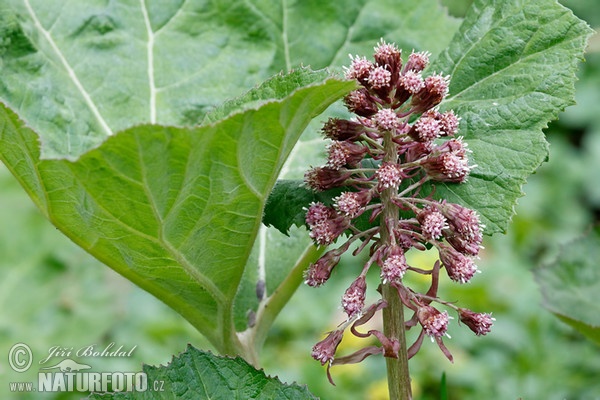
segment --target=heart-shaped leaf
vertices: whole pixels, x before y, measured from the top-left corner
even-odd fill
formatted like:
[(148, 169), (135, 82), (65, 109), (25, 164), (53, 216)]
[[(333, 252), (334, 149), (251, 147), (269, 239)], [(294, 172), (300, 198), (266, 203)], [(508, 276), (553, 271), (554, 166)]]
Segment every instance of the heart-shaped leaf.
[(39, 160), (38, 138), (11, 110), (1, 107), (1, 117), (5, 124), (0, 136), (2, 158), (46, 215), (76, 243), (123, 275), (169, 304), (189, 320), (222, 351), (234, 351), (235, 336), (232, 330), (232, 303), (260, 223), (262, 208), (287, 155), (310, 119), (345, 92), (354, 87), (353, 83), (328, 79), (325, 72), (296, 71), (282, 80), (286, 91), (290, 80), (312, 77), (313, 84), (294, 91), (282, 99), (264, 104), (259, 108), (236, 113), (218, 123), (194, 128), (180, 128), (144, 125), (128, 129), (109, 139), (101, 146), (83, 155), (75, 162), (64, 160)]

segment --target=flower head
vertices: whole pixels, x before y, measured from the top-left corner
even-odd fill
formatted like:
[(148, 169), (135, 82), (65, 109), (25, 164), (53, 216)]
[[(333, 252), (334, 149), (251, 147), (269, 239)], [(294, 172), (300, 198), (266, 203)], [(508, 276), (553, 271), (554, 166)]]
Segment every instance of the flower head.
[(388, 252), (381, 266), (381, 278), (384, 284), (390, 282), (396, 282), (402, 279), (408, 267), (404, 253), (403, 249), (399, 246), (392, 246)]
[(324, 365), (333, 361), (337, 347), (338, 347), (343, 337), (343, 330), (336, 330), (329, 333), (327, 337), (313, 346), (311, 355), (315, 360), (320, 361), (322, 365)]
[(375, 173), (376, 177), (378, 181), (378, 190), (382, 191), (385, 189), (393, 187), (397, 188), (400, 184), (402, 179), (403, 174), (401, 168), (397, 163), (383, 162), (379, 167)]
[(491, 314), (487, 313), (476, 313), (464, 308), (459, 308), (460, 321), (466, 325), (478, 336), (485, 335), (491, 331), (491, 328), (495, 319), (491, 317)]
[(342, 306), (349, 318), (361, 313), (364, 306), (366, 294), (366, 289), (367, 287), (364, 275), (360, 275), (351, 285), (344, 294), (342, 298)]
[(450, 279), (456, 282), (461, 283), (469, 282), (478, 270), (472, 258), (465, 255), (459, 252), (452, 247), (448, 246), (443, 246), (440, 250), (440, 259), (444, 266)]
[(432, 306), (426, 305), (419, 308), (417, 312), (417, 317), (419, 322), (422, 326), (426, 335), (433, 337), (441, 337), (447, 334), (446, 333), (448, 328), (449, 317), (447, 311), (441, 312)]

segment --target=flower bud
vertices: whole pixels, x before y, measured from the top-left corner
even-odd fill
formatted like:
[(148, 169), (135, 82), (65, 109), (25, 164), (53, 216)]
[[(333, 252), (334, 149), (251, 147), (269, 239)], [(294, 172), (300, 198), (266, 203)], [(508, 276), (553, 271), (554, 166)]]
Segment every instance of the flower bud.
[(335, 249), (327, 252), (315, 263), (311, 264), (305, 274), (305, 282), (308, 286), (315, 287), (321, 286), (323, 284), (330, 278), (333, 268), (338, 264), (343, 252), (339, 249)]
[(378, 110), (376, 103), (372, 100), (368, 91), (366, 88), (361, 88), (351, 92), (346, 96), (344, 98), (344, 102), (349, 111), (354, 113), (360, 116), (366, 117), (370, 117), (375, 114)]
[(392, 76), (398, 76), (401, 68), (402, 63), (401, 56), (401, 51), (393, 44), (387, 43), (382, 39), (377, 45), (374, 49), (375, 50), (374, 57), (376, 64), (380, 66), (385, 68), (390, 71)]
[(326, 246), (332, 243), (349, 227), (350, 223), (349, 219), (344, 216), (336, 216), (335, 217), (322, 222), (317, 223), (311, 226), (309, 235), (317, 245), (322, 245)]
[(430, 53), (425, 51), (426, 52), (419, 52), (415, 53), (414, 50), (410, 55), (408, 60), (404, 68), (405, 73), (409, 71), (419, 72), (424, 70), (428, 66)]
[(357, 80), (362, 83), (366, 83), (368, 77), (371, 71), (374, 67), (373, 63), (367, 60), (366, 57), (359, 57), (358, 55), (354, 57), (350, 55), (352, 61), (350, 67), (346, 69), (345, 75), (347, 79), (353, 79)]
[(475, 273), (478, 271), (473, 259), (459, 252), (452, 247), (444, 245), (445, 246), (440, 247), (440, 260), (444, 266), (450, 279), (459, 283), (465, 283), (471, 280)]
[(465, 181), (470, 171), (475, 166), (469, 166), (468, 162), (466, 145), (463, 144), (461, 138), (449, 140), (433, 149), (431, 155), (420, 163), (427, 173), (433, 180), (443, 182), (450, 182), (461, 183)]
[(305, 173), (304, 179), (306, 184), (312, 189), (316, 191), (322, 191), (341, 186), (352, 174), (351, 171), (335, 169), (328, 167), (315, 167)]
[(364, 126), (356, 121), (345, 120), (337, 118), (331, 118), (323, 125), (322, 131), (325, 136), (333, 140), (344, 141), (356, 141), (364, 131)]
[(480, 222), (478, 214), (473, 210), (461, 206), (457, 204), (448, 203), (444, 203), (440, 209), (449, 222), (449, 230), (443, 233), (447, 241), (458, 251), (465, 254), (476, 256), (479, 252), (483, 238), (483, 226)]
[(308, 226), (312, 226), (318, 223), (323, 222), (335, 216), (335, 210), (331, 208), (326, 206), (320, 202), (312, 202), (309, 207), (306, 214), (305, 220)]
[(345, 141), (333, 141), (328, 148), (328, 156), (327, 167), (334, 169), (339, 169), (345, 165), (352, 166), (356, 166), (364, 157), (367, 152), (367, 148), (365, 146)]
[(448, 93), (449, 77), (435, 74), (424, 79), (424, 87), (416, 94), (412, 98), (412, 105), (419, 111), (425, 111), (434, 107), (440, 103)]

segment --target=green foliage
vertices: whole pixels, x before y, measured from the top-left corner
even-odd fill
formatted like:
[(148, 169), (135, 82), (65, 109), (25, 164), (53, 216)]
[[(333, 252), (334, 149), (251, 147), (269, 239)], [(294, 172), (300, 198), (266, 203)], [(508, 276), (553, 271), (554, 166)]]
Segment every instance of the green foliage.
[[(234, 330), (245, 330), (248, 310), (260, 311), (255, 284), (265, 278), (269, 297), (285, 285), (290, 270), (297, 273), (287, 290), (291, 296), (311, 255), (304, 231), (291, 229), (292, 240), (272, 230), (259, 230), (262, 207), (280, 169), (283, 177), (298, 178), (309, 163), (318, 163), (316, 133), (322, 120), (313, 122), (292, 153), (292, 147), (309, 119), (352, 86), (302, 69), (274, 79), (239, 100), (217, 107), (274, 74), (303, 64), (318, 68), (345, 65), (347, 53), (368, 54), (381, 36), (405, 49), (428, 50), (436, 55), (446, 48), (460, 21), (448, 17), (435, 1), (287, 1), (141, 2), (133, 8), (121, 1), (94, 3), (8, 0), (0, 10), (0, 156), (46, 216), (92, 254), (179, 311), (222, 349), (235, 342)], [(454, 72), (449, 100), (444, 105), (463, 117), (461, 128), (478, 164), (468, 185), (439, 187), (437, 192), (477, 209), (485, 216), (488, 233), (504, 231), (526, 178), (547, 155), (541, 129), (572, 101), (573, 74), (589, 30), (553, 1), (507, 1), (477, 1), (457, 37), (431, 70)], [(39, 330), (41, 351), (47, 330), (56, 328), (50, 338), (70, 338), (80, 332), (66, 322), (69, 315), (94, 330), (119, 312), (110, 310), (90, 322), (84, 317), (108, 304), (113, 292), (95, 294), (87, 309), (64, 314), (61, 302), (56, 313), (37, 314), (33, 303), (45, 293), (51, 300), (66, 287), (50, 254), (55, 246), (53, 241), (31, 251), (7, 245), (2, 251), (13, 256), (3, 266), (4, 304), (2, 332), (19, 341), (19, 332)], [(491, 372), (505, 377), (509, 387), (497, 390), (498, 398), (536, 392), (524, 372), (535, 367), (541, 376), (561, 377), (565, 370), (594, 371), (592, 361), (568, 364), (569, 346), (541, 367), (530, 360), (547, 359), (547, 347), (556, 348), (565, 332), (539, 329), (527, 332), (521, 321), (535, 327), (538, 322), (535, 298), (506, 299), (506, 288), (516, 287), (515, 282), (498, 280), (501, 273), (486, 283), (499, 289), (493, 300), (504, 308), (494, 316), (529, 305), (513, 324), (499, 324), (500, 337), (482, 349)], [(323, 301), (338, 301), (336, 293), (311, 294), (302, 298), (309, 307), (302, 316), (289, 315), (295, 322), (287, 337), (307, 327)], [(4, 239), (22, 235), (37, 246), (39, 223), (19, 222), (8, 211), (3, 218)], [(458, 370), (460, 385), (489, 394), (498, 381), (481, 382), (480, 360), (472, 360), (476, 368)], [(162, 344), (173, 315), (155, 306), (157, 320), (152, 339)], [(29, 294), (19, 305), (30, 310), (14, 325), (10, 319), (21, 316), (11, 305), (19, 290)], [(416, 364), (416, 374), (434, 372), (438, 383), (440, 363), (432, 355), (430, 365)], [(299, 354), (306, 355), (322, 320), (309, 331)], [(275, 352), (277, 369), (297, 358)], [(88, 264), (80, 256), (63, 264), (77, 264), (82, 277)], [(118, 321), (121, 337), (132, 338), (126, 321)], [(145, 311), (151, 302), (145, 297), (131, 307)], [(448, 396), (453, 397), (456, 379), (448, 375)], [(92, 294), (94, 285), (86, 281), (79, 289)], [(498, 269), (512, 248), (505, 246)], [(173, 327), (177, 335), (188, 336), (187, 330)], [(591, 354), (577, 343), (578, 355)], [(263, 330), (273, 321), (259, 318)], [(48, 265), (38, 276), (28, 272)], [(508, 259), (521, 268), (527, 261)], [(519, 374), (508, 373), (517, 362)], [(57, 240), (57, 250), (69, 245)], [(194, 126), (202, 120), (213, 125)], [(551, 365), (566, 367), (558, 373)], [(480, 301), (489, 309), (489, 298)], [(598, 95), (590, 84), (590, 96)], [(90, 344), (97, 336), (85, 336)], [(538, 393), (550, 393), (541, 385)], [(67, 286), (78, 285), (74, 277)]]
[[(74, 162), (63, 160), (39, 160), (36, 136), (11, 111), (3, 110), (5, 129), (0, 137), (3, 158), (36, 202), (55, 224), (78, 244), (117, 271), (161, 299), (186, 317), (222, 351), (233, 351), (232, 313), (233, 303), (247, 258), (257, 233), (262, 207), (287, 154), (310, 119), (353, 85), (335, 80), (323, 81), (323, 74), (305, 72), (317, 83), (297, 90), (280, 101), (268, 103), (257, 111), (251, 110), (235, 114), (219, 123), (191, 129), (163, 127), (148, 125), (131, 128), (109, 139), (100, 147), (87, 153)], [(307, 114), (299, 115), (292, 112), (300, 108), (307, 110)], [(29, 160), (24, 166), (19, 160)]]
[(600, 228), (596, 228), (586, 236), (565, 245), (557, 260), (553, 263), (536, 269), (535, 274), (544, 298), (544, 306), (551, 311), (561, 319), (581, 332), (600, 345), (600, 306), (597, 295), (600, 291), (600, 270), (596, 261), (600, 258)]
[(517, 198), (522, 196), (521, 187), (527, 178), (548, 157), (548, 148), (542, 130), (565, 107), (573, 104), (575, 73), (591, 31), (587, 25), (553, 0), (533, 1), (493, 0), (475, 1), (450, 46), (430, 68), (451, 75), (450, 94), (442, 105), (442, 109), (453, 109), (462, 119), (459, 131), (473, 152), (471, 161), (478, 166), (470, 175), (468, 184), (439, 186), (435, 196), (465, 205), (480, 212), (488, 234), (505, 231), (513, 214)]
[(232, 358), (218, 357), (210, 353), (200, 351), (189, 345), (186, 351), (173, 359), (169, 365), (157, 367), (145, 365), (143, 370), (147, 375), (149, 388), (153, 388), (154, 382), (160, 382), (161, 391), (150, 390), (138, 393), (133, 392), (106, 394), (93, 394), (88, 398), (99, 399), (187, 399), (193, 400), (216, 399), (297, 400), (317, 399), (309, 393), (306, 387), (301, 387), (297, 385), (285, 385), (275, 378), (268, 378), (263, 371), (257, 370), (241, 358)]

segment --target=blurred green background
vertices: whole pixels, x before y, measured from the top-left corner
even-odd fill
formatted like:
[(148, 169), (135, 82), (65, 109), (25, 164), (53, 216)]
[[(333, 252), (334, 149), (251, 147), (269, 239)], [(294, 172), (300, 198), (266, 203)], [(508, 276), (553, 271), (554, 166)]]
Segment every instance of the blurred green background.
[[(487, 238), (479, 265), (482, 272), (468, 285), (443, 284), (442, 297), (479, 312), (492, 312), (497, 321), (491, 334), (479, 338), (453, 321), (446, 344), (454, 355), (454, 364), (449, 363), (434, 344), (425, 340), (422, 350), (411, 362), (415, 399), (440, 399), (441, 381), (444, 374), (449, 399), (600, 399), (600, 348), (560, 321), (542, 306), (542, 297), (531, 270), (555, 258), (564, 244), (577, 238), (592, 225), (600, 222), (600, 34), (592, 37), (577, 85), (577, 106), (570, 107), (546, 129), (551, 148), (550, 158), (529, 181), (524, 188), (526, 195), (516, 207), (517, 214), (507, 234)], [(5, 168), (0, 165), (0, 398), (79, 398), (74, 394), (10, 394), (8, 382), (35, 381), (39, 365), (22, 374), (14, 372), (6, 361), (11, 345), (22, 341), (30, 346), (36, 361), (45, 356), (51, 346), (79, 347), (93, 345), (100, 350), (111, 343), (129, 350), (136, 345), (131, 358), (95, 358), (92, 365), (96, 371), (139, 371), (142, 363), (165, 364), (190, 343), (204, 350), (211, 347), (188, 323), (167, 307), (96, 261), (63, 236), (42, 216)], [(355, 275), (357, 260), (346, 259), (338, 268), (336, 278), (320, 289), (301, 287), (275, 323), (261, 357), (266, 372), (288, 382), (306, 383), (313, 394), (325, 399), (387, 399), (384, 360), (375, 356), (358, 365), (333, 367), (332, 372), (337, 388), (328, 383), (324, 368), (309, 357), (312, 345), (343, 319), (339, 306), (340, 297)], [(561, 1), (594, 28), (600, 28), (600, 8), (597, 0)], [(453, 15), (462, 16), (471, 1), (444, 0)], [(348, 336), (340, 346), (340, 353), (350, 352), (365, 344)], [(427, 253), (411, 254), (414, 263), (431, 263), (431, 255)]]

